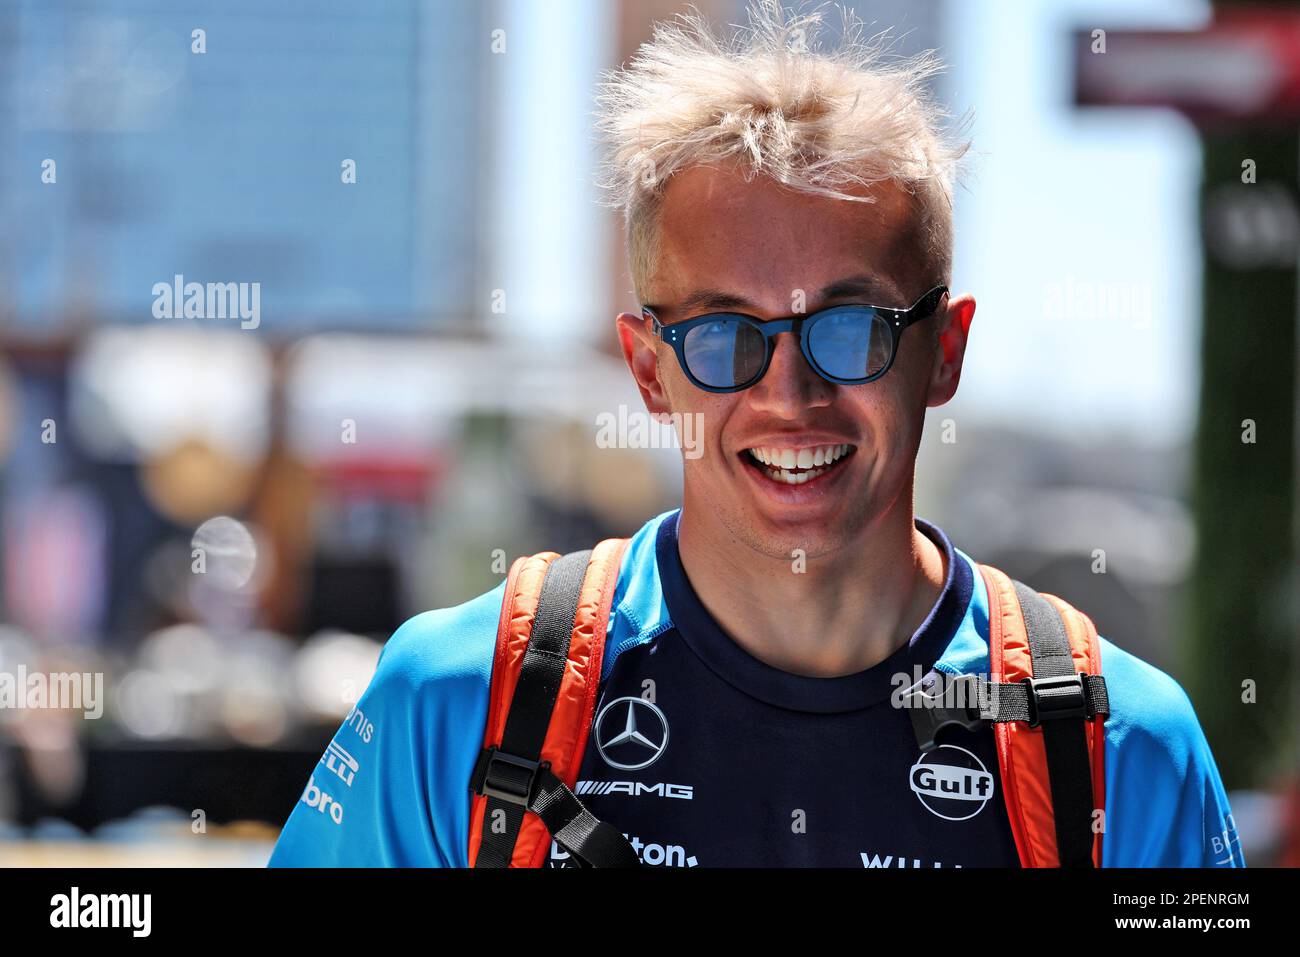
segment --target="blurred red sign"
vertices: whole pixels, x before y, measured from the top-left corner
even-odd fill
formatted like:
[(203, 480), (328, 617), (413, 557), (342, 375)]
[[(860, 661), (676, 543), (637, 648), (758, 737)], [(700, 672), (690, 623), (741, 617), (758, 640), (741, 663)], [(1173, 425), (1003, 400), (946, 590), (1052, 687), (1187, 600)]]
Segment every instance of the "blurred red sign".
[(1075, 102), (1081, 105), (1158, 106), (1175, 108), (1199, 123), (1247, 121), (1252, 125), (1293, 125), (1300, 117), (1300, 11), (1271, 8), (1219, 10), (1214, 21), (1200, 31), (1118, 31), (1101, 28), (1075, 31)]

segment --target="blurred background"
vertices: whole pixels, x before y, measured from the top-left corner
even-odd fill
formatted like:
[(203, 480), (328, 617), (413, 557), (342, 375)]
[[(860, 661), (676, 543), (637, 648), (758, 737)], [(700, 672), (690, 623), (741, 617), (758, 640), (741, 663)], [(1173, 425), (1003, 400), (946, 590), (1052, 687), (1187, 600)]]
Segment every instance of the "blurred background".
[[(327, 742), (368, 682), (383, 641), (408, 616), (492, 589), (517, 555), (626, 535), (680, 500), (679, 450), (598, 448), (596, 416), (641, 408), (613, 338), (613, 315), (633, 305), (617, 215), (597, 204), (591, 95), (598, 76), (648, 40), (652, 20), (686, 9), (670, 0), (430, 0), (360, 5), (326, 0), (0, 0), (0, 692), (34, 673), (103, 676), (94, 709), (0, 706), (0, 864), (261, 865)], [(955, 286), (980, 302), (959, 398), (931, 413), (918, 465), (917, 513), (943, 526), (960, 549), (1087, 610), (1102, 634), (1170, 673), (1188, 690), (1222, 769), (1249, 864), (1300, 864), (1297, 509), (1297, 266), (1300, 243), (1300, 9), (1190, 0), (854, 0), (848, 3), (902, 55), (934, 47), (950, 65), (934, 90), (975, 141), (956, 207)], [(245, 312), (186, 318), (187, 283), (236, 283)], [(742, 21), (743, 0), (698, 0), (717, 22)]]

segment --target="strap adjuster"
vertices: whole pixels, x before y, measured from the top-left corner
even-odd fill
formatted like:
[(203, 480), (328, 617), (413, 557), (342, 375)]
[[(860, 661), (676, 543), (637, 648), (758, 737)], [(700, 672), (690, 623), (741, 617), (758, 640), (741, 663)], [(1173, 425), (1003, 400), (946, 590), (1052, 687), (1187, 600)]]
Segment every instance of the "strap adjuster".
[[(977, 676), (967, 674), (951, 677), (936, 673), (943, 684), (937, 694), (928, 694), (918, 686), (905, 701), (918, 745), (923, 752), (931, 751), (938, 746), (936, 738), (940, 730), (955, 725), (971, 731), (987, 726), (993, 718), (993, 713), (982, 705), (981, 694), (983, 688)], [(949, 706), (947, 701), (954, 701), (948, 695), (955, 696), (954, 706)]]
[(1038, 727), (1042, 721), (1069, 718), (1092, 718), (1090, 701), (1085, 691), (1084, 683), (1085, 673), (1077, 672), (1069, 675), (1026, 677), (1020, 682), (1026, 685), (1030, 727)]
[(484, 749), (477, 760), (472, 781), (472, 787), (475, 793), (498, 799), (527, 808), (535, 792), (540, 771), (550, 767), (550, 761), (535, 761), (501, 751), (496, 745)]

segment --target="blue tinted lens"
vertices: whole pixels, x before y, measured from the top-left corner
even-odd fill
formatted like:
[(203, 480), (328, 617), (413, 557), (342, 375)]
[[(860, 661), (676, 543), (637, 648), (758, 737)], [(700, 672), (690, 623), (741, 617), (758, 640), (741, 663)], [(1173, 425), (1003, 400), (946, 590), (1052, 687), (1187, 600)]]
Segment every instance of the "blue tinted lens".
[(762, 369), (765, 357), (765, 342), (763, 336), (752, 325), (738, 318), (720, 317), (715, 320), (695, 326), (686, 335), (683, 341), (683, 350), (687, 366), (694, 377), (705, 385), (717, 388), (729, 388), (750, 382)]
[(844, 306), (830, 309), (816, 317), (808, 330), (809, 349), (817, 365), (828, 374), (841, 379), (863, 379), (880, 373), (889, 361), (892, 339), (887, 321), (874, 308), (867, 306)]

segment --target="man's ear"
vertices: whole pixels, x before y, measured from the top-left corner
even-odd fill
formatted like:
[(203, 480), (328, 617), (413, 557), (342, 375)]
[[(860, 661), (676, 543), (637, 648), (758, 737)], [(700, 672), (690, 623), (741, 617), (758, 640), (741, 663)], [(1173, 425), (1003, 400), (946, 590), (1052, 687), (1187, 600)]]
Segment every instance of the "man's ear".
[(649, 330), (648, 321), (642, 316), (625, 312), (616, 317), (616, 326), (622, 352), (642, 397), (647, 411), (651, 413), (666, 413), (671, 411), (668, 401), (658, 374), (658, 341)]
[(974, 297), (968, 294), (953, 298), (949, 298), (945, 309), (934, 318), (940, 323), (927, 397), (927, 407), (942, 406), (953, 398), (959, 383), (971, 326), (975, 312), (976, 304)]

